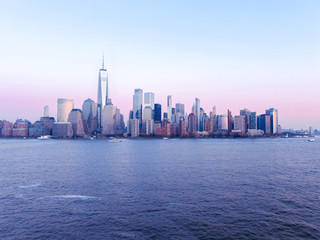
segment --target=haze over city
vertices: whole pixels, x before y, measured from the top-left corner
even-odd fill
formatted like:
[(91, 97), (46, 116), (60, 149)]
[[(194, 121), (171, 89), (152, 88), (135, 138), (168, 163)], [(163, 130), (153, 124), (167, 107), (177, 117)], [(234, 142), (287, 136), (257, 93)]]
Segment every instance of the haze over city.
[(177, 2), (164, 1), (158, 2), (138, 1), (104, 2), (69, 2), (15, 1), (3, 2), (0, 11), (0, 24), (2, 31), (0, 42), (0, 78), (2, 89), (0, 105), (0, 118), (12, 121), (18, 118), (25, 118), (35, 122), (42, 115), (44, 106), (49, 105), (51, 115), (56, 116), (57, 98), (62, 97), (74, 99), (75, 107), (80, 108), (84, 100), (90, 97), (96, 101), (97, 95), (98, 71), (101, 66), (102, 52), (105, 56), (105, 64), (109, 77), (109, 95), (115, 105), (119, 107), (126, 118), (132, 106), (133, 89), (139, 88), (155, 93), (155, 101), (165, 106), (167, 95), (171, 95), (174, 103), (181, 102), (185, 104), (186, 112), (190, 112), (195, 97), (200, 98), (202, 107), (208, 112), (215, 105), (219, 114), (225, 114), (229, 108), (234, 114), (238, 114), (240, 109), (248, 108), (262, 114), (268, 106), (279, 109), (279, 123), (284, 128), (306, 128), (310, 126), (320, 128), (319, 98), (318, 94), (320, 70), (319, 12), (320, 2), (308, 0), (307, 4), (300, 1), (239, 1)]

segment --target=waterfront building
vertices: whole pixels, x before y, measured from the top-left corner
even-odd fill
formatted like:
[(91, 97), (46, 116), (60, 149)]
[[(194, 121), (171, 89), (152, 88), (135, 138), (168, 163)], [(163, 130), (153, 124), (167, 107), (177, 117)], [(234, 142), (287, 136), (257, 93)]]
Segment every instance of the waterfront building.
[(251, 112), (250, 117), (250, 129), (257, 129), (257, 117), (256, 112)]
[(97, 113), (97, 104), (91, 99), (89, 98), (85, 100), (82, 105), (82, 111), (84, 120), (88, 120), (91, 114), (93, 118), (96, 117)]
[(154, 120), (155, 124), (157, 122), (161, 122), (161, 104), (154, 104)]
[(52, 135), (52, 132), (55, 120), (53, 117), (40, 117), (40, 122), (42, 123), (43, 129), (43, 135)]
[(193, 113), (195, 114), (196, 120), (196, 130), (199, 131), (200, 129), (200, 99), (196, 98), (195, 97), (195, 102), (193, 106), (194, 106)]
[(99, 130), (101, 130), (103, 123), (103, 110), (104, 106), (108, 103), (108, 75), (107, 71), (104, 67), (104, 57), (103, 55), (102, 63), (102, 67), (99, 71), (98, 84), (97, 105), (97, 126)]
[(271, 129), (270, 127), (271, 134), (275, 134), (278, 133), (278, 128), (277, 130), (278, 124), (278, 110), (273, 108), (269, 108), (271, 109), (266, 110), (266, 114), (270, 116), (270, 123)]
[(143, 90), (141, 89), (136, 89), (134, 90), (133, 101), (133, 118), (142, 119), (142, 113), (143, 95)]
[(129, 121), (130, 129), (130, 136), (133, 138), (139, 137), (139, 131), (140, 133), (139, 126), (139, 120), (135, 118), (134, 119), (130, 119)]
[(116, 135), (123, 135), (125, 127), (124, 121), (124, 117), (123, 116), (120, 112), (120, 109), (116, 107), (115, 111), (114, 120), (114, 130)]
[(244, 134), (245, 132), (246, 134), (247, 129), (246, 120), (246, 116), (235, 116), (234, 119), (234, 130), (238, 131)]
[(29, 137), (39, 137), (45, 135), (44, 133), (44, 129), (43, 124), (41, 121), (38, 121), (34, 122), (34, 123), (30, 125), (29, 130), (29, 134), (28, 132)]
[(187, 134), (185, 121), (184, 120), (180, 120), (179, 125), (179, 137), (185, 137)]
[(243, 110), (240, 110), (240, 116), (245, 116), (246, 125), (246, 129), (250, 129), (251, 128), (250, 125), (250, 121), (251, 111), (248, 109), (244, 108)]
[(230, 133), (232, 131), (233, 127), (233, 120), (232, 115), (230, 110), (228, 109), (227, 113), (228, 119), (228, 132)]
[(152, 106), (146, 106), (143, 111), (142, 120), (142, 134), (144, 134), (149, 135), (153, 133), (153, 118), (152, 120), (153, 111), (151, 107)]
[(55, 122), (53, 127), (52, 136), (56, 138), (71, 138), (73, 136), (73, 132), (72, 125), (70, 122)]
[(85, 133), (90, 135), (93, 132), (97, 129), (97, 104), (91, 99), (89, 98), (83, 102), (82, 106), (82, 110), (84, 121), (84, 123)]
[(12, 123), (8, 121), (5, 120), (3, 121), (2, 122), (1, 136), (3, 137), (11, 137), (12, 135), (13, 123)]
[(314, 128), (311, 126), (309, 126), (309, 135), (313, 135), (314, 133)]
[(58, 99), (57, 112), (57, 122), (68, 122), (68, 118), (69, 114), (74, 107), (73, 99), (60, 98)]
[(169, 119), (164, 119), (162, 123), (162, 127), (161, 128), (157, 128), (156, 130), (156, 134), (157, 136), (166, 137), (170, 137), (171, 135), (171, 125), (169, 121), (167, 120)]
[(199, 127), (198, 131), (204, 131), (204, 112), (203, 108), (200, 107), (200, 112), (199, 123)]
[(261, 114), (263, 115), (258, 116), (257, 121), (258, 129), (263, 130), (266, 135), (270, 135), (271, 133), (271, 122), (270, 115), (265, 114)]
[(116, 109), (114, 105), (110, 102), (108, 102), (108, 104), (104, 106), (103, 113), (103, 129), (102, 134), (105, 135), (115, 135), (115, 121), (114, 117), (116, 113)]
[(195, 136), (197, 131), (196, 124), (197, 122), (196, 117), (194, 113), (190, 113), (192, 114), (189, 114), (188, 121), (188, 131), (191, 136)]
[(180, 103), (176, 103), (175, 112), (176, 118), (175, 116), (175, 121), (178, 123), (180, 123), (181, 120), (184, 120), (185, 112), (185, 108), (184, 104)]
[(73, 135), (73, 137), (84, 137), (85, 133), (84, 124), (84, 119), (82, 111), (79, 109), (73, 109), (70, 113), (68, 119), (68, 123), (69, 121), (72, 125)]
[(167, 117), (170, 123), (172, 120), (172, 96), (170, 95), (168, 96), (167, 97)]
[(30, 122), (26, 120), (18, 119), (14, 124), (12, 130), (12, 136), (15, 137), (27, 137), (28, 135), (29, 130), (29, 126)]
[(154, 93), (150, 92), (146, 92), (144, 95), (144, 104), (145, 106), (149, 106), (153, 109), (151, 110), (154, 110)]
[(213, 121), (209, 118), (207, 117), (204, 124), (205, 126), (204, 132), (205, 131), (209, 133), (213, 133), (214, 130), (213, 125)]
[(223, 115), (219, 115), (218, 118), (218, 130), (223, 131), (228, 130), (228, 116), (225, 114), (221, 114)]
[(153, 127), (153, 134), (156, 134), (156, 131), (157, 129), (162, 127), (162, 123), (158, 122), (154, 122)]

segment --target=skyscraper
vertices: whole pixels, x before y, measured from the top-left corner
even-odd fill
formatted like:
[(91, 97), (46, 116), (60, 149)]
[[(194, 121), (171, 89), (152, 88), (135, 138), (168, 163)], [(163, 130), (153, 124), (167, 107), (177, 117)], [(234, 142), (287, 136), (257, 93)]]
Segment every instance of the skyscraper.
[(196, 98), (195, 100), (194, 109), (195, 113), (194, 111), (196, 118), (196, 128), (198, 132), (200, 129), (200, 99)]
[(107, 71), (104, 67), (104, 58), (103, 56), (102, 63), (102, 67), (99, 71), (98, 87), (97, 104), (97, 114), (98, 122), (97, 124), (99, 129), (103, 128), (102, 127), (103, 121), (103, 116), (102, 112), (104, 107), (108, 102), (108, 76)]
[(221, 130), (228, 130), (228, 115), (226, 114), (222, 114), (224, 115), (219, 115), (218, 120), (218, 129)]
[(274, 134), (278, 133), (278, 110), (273, 108), (269, 108), (271, 109), (266, 110), (266, 114), (270, 116), (270, 122), (271, 128), (270, 130), (272, 134)]
[(68, 122), (70, 122), (72, 124), (73, 134), (74, 137), (83, 137), (85, 134), (84, 122), (83, 115), (82, 111), (79, 109), (73, 109), (70, 113), (68, 117)]
[(228, 131), (229, 133), (232, 131), (233, 125), (232, 127), (233, 123), (233, 120), (232, 115), (230, 110), (228, 109), (227, 113), (228, 119)]
[(170, 123), (172, 120), (172, 96), (170, 95), (168, 96), (167, 97), (167, 109), (168, 119)]
[(154, 93), (150, 92), (146, 92), (144, 95), (144, 104), (145, 106), (149, 106), (153, 109), (151, 110), (154, 110)]
[(74, 106), (73, 99), (60, 98), (58, 99), (57, 110), (57, 122), (68, 122), (69, 113), (70, 113)]
[(50, 107), (46, 106), (44, 108), (44, 113), (43, 117), (49, 117), (49, 108)]
[(142, 119), (142, 113), (143, 95), (143, 90), (141, 89), (136, 89), (134, 90), (133, 101), (133, 118)]
[(271, 120), (270, 115), (264, 114), (258, 116), (257, 121), (258, 129), (263, 130), (266, 135), (271, 134)]
[(90, 134), (97, 129), (97, 117), (96, 119), (97, 113), (97, 106), (95, 102), (91, 99), (89, 98), (83, 102), (82, 109), (84, 120), (85, 133)]
[(105, 135), (115, 135), (115, 131), (114, 127), (115, 123), (114, 115), (116, 114), (116, 108), (110, 101), (108, 104), (104, 106), (103, 113), (103, 130), (102, 134)]
[(246, 117), (244, 116), (235, 116), (234, 119), (234, 130), (237, 130), (241, 132), (242, 133), (246, 133), (247, 130), (246, 125)]
[(180, 103), (176, 103), (176, 122), (179, 123), (181, 119), (184, 119), (185, 111), (185, 109), (184, 104)]
[(162, 115), (161, 110), (161, 104), (155, 104), (154, 107), (154, 122), (161, 122), (161, 113)]
[(250, 129), (257, 129), (257, 119), (256, 112), (251, 112), (250, 117)]
[(250, 129), (250, 118), (251, 112), (250, 110), (245, 108), (246, 109), (240, 110), (240, 116), (245, 116), (246, 120), (246, 129)]

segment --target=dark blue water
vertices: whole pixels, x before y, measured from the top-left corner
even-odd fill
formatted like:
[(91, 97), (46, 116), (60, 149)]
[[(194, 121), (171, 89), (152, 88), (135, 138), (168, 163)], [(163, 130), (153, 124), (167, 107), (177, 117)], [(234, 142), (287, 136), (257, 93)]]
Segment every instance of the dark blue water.
[(125, 140), (120, 143), (111, 143), (106, 140), (0, 140), (0, 239), (320, 239), (320, 138), (315, 143), (302, 139), (251, 139)]

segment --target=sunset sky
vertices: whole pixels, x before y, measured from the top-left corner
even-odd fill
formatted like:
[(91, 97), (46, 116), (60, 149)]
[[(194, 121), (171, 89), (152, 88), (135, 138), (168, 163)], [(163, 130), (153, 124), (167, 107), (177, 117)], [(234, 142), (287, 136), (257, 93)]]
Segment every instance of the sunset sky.
[(320, 0), (297, 1), (289, 0), (244, 1), (86, 1), (0, 1), (0, 81), (1, 85), (0, 104), (0, 119), (14, 121), (18, 118), (28, 119), (32, 122), (39, 119), (43, 112), (43, 106), (48, 105), (52, 116), (56, 117), (57, 97), (74, 98), (76, 108), (81, 108), (83, 101), (88, 98), (97, 99), (98, 70), (101, 66), (102, 52), (105, 56), (105, 65), (109, 74), (109, 95), (114, 105), (118, 106), (127, 120), (132, 104), (133, 89), (138, 88), (155, 93), (155, 103), (161, 103), (165, 111), (166, 96), (171, 94), (173, 103), (184, 103), (189, 114), (195, 97), (200, 98), (201, 105), (208, 114), (216, 104), (218, 114), (225, 114), (229, 108), (233, 115), (239, 115), (239, 109), (247, 108), (260, 114), (270, 107), (279, 109), (279, 123), (284, 128), (306, 128), (310, 126), (320, 129)]

